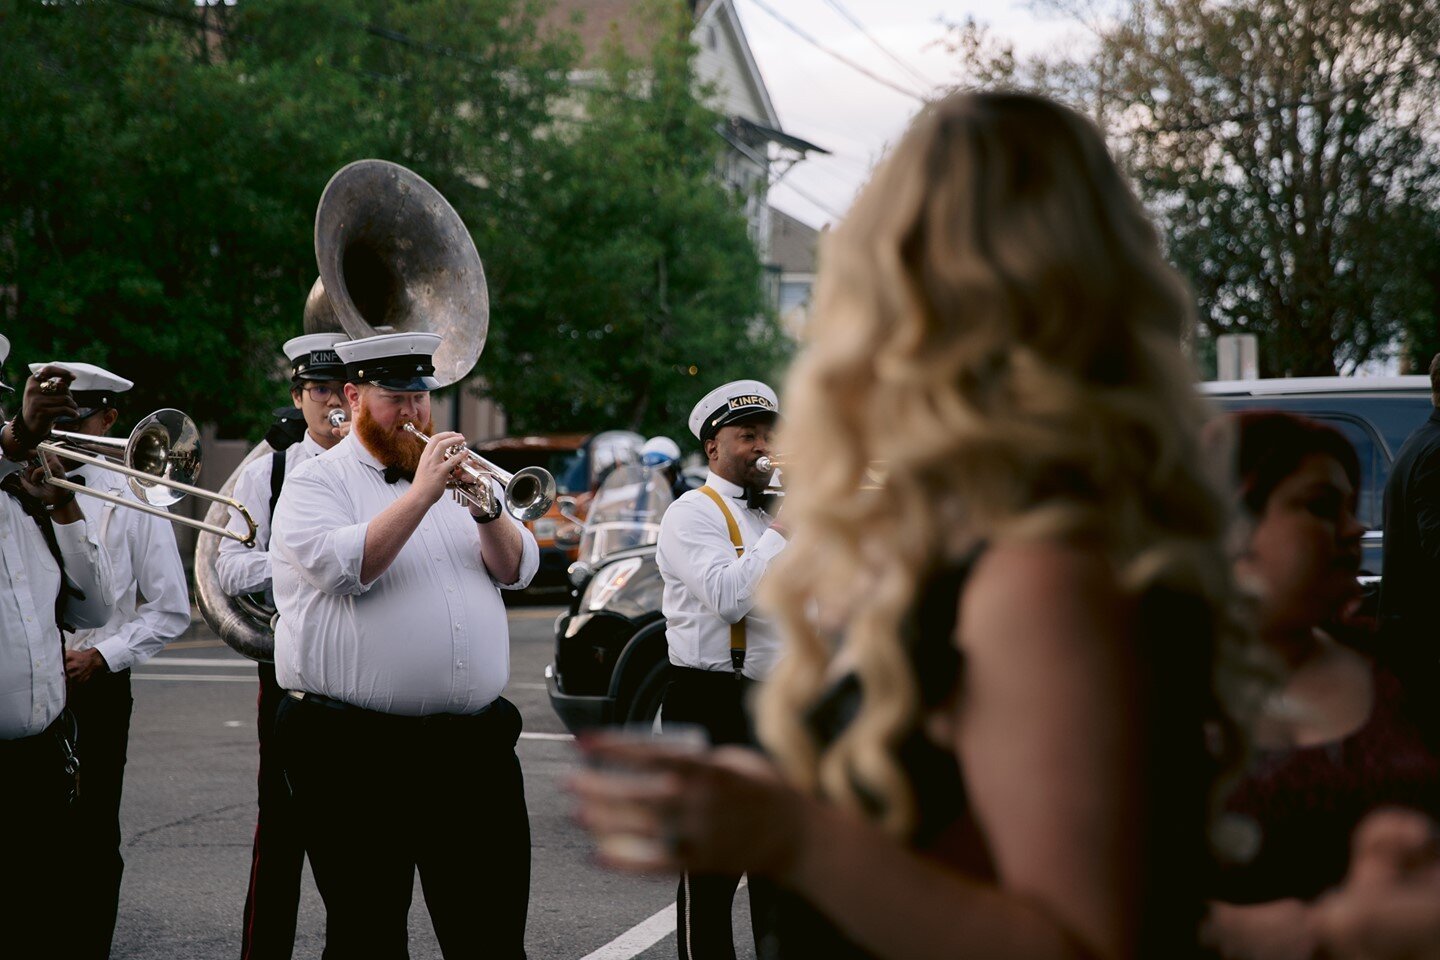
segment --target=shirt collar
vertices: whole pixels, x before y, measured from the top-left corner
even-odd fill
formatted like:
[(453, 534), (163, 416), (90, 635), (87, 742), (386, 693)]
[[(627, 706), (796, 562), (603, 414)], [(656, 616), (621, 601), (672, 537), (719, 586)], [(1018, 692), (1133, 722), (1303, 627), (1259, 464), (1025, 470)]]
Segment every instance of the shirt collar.
[(726, 497), (734, 499), (744, 499), (746, 495), (745, 489), (711, 471), (707, 474), (706, 485), (712, 487)]
[(357, 433), (352, 432), (343, 439), (334, 450), (344, 448), (347, 454), (354, 458), (358, 462), (367, 466), (379, 473), (384, 473), (385, 467), (374, 454), (370, 452), (360, 440)]
[(314, 438), (307, 429), (303, 435), (300, 444), (301, 448), (311, 457), (317, 456), (325, 452), (325, 448), (320, 445)]

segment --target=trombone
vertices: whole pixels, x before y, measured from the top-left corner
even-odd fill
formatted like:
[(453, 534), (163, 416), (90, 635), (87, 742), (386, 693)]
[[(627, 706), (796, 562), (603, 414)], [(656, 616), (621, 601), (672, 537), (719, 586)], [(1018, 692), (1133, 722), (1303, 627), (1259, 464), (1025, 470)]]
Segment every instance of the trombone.
[[(39, 456), (46, 482), (78, 494), (85, 494), (240, 542), (253, 548), (258, 528), (244, 504), (195, 486), (202, 460), (195, 422), (181, 411), (167, 408), (154, 412), (139, 422), (126, 440), (53, 429), (48, 439), (37, 444), (37, 451), (127, 475), (130, 487), (140, 503), (54, 475), (45, 457)], [(225, 505), (239, 514), (249, 530), (243, 535), (225, 527), (169, 513), (164, 507), (178, 502), (187, 495)]]
[[(456, 501), (474, 506), (490, 515), (498, 515), (499, 508), (488, 482), (492, 479), (504, 486), (504, 508), (519, 521), (526, 522), (536, 520), (548, 511), (556, 496), (557, 486), (553, 476), (543, 468), (535, 466), (526, 467), (511, 474), (469, 449), (462, 443), (456, 443), (445, 451), (446, 456), (463, 449), (467, 456), (458, 466), (469, 482), (459, 483), (453, 480), (446, 484)], [(432, 439), (408, 421), (403, 428), (426, 444)]]

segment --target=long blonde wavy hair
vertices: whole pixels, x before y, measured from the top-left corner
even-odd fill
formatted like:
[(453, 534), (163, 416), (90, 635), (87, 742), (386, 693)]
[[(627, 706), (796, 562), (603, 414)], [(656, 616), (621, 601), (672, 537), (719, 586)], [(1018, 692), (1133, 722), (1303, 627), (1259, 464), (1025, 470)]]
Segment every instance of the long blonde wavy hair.
[[(787, 384), (783, 432), (791, 541), (766, 588), (790, 644), (759, 706), (761, 740), (798, 784), (872, 816), (899, 835), (914, 827), (915, 798), (895, 751), (923, 718), (903, 626), (931, 569), (983, 542), (1030, 536), (1084, 543), (1110, 556), (1126, 590), (1168, 587), (1200, 599), (1223, 624), (1229, 596), (1228, 569), (1220, 550), (1222, 502), (1201, 472), (1196, 439), (1202, 416), (1180, 343), (1194, 310), (1187, 287), (1162, 257), (1155, 231), (1090, 122), (1047, 99), (1016, 93), (954, 95), (925, 109), (824, 245), (813, 325)], [(820, 743), (805, 719), (842, 669), (853, 673), (861, 686), (860, 712), (833, 743)], [(866, 482), (867, 467), (880, 463), (882, 489)]]

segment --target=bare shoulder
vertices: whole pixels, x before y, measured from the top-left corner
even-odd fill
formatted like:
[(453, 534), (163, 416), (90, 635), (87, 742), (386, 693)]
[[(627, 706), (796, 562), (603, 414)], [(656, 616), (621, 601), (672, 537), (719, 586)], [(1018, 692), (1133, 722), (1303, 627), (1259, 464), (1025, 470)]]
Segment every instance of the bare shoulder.
[(1025, 541), (996, 543), (979, 558), (959, 601), (957, 621), (961, 646), (973, 650), (999, 644), (1015, 654), (1028, 649), (1054, 651), (1057, 646), (1067, 646), (1090, 633), (1123, 629), (1132, 605), (1119, 586), (1111, 559), (1095, 548), (1052, 541)]

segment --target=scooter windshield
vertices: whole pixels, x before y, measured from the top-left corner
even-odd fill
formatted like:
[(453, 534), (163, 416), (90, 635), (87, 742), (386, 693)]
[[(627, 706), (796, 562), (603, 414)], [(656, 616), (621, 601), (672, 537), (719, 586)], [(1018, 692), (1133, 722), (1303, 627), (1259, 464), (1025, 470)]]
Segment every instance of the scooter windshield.
[(660, 517), (673, 500), (670, 484), (661, 470), (636, 463), (627, 463), (615, 467), (601, 484), (589, 506), (579, 550), (579, 560), (594, 568), (607, 556), (617, 551), (658, 542)]

